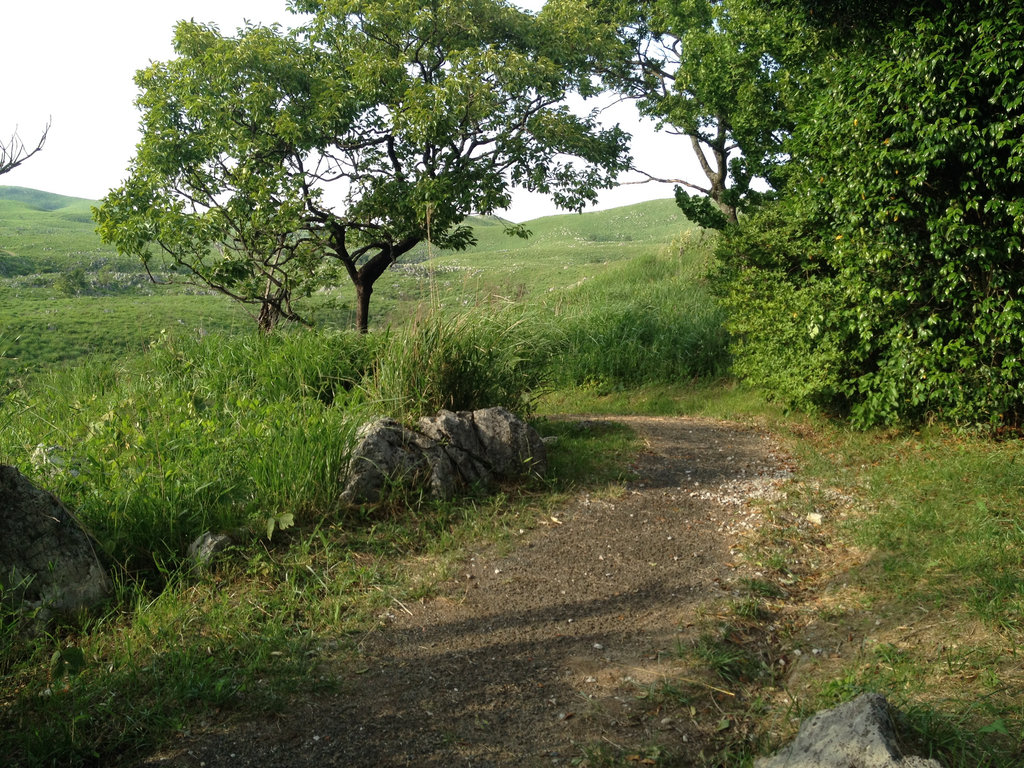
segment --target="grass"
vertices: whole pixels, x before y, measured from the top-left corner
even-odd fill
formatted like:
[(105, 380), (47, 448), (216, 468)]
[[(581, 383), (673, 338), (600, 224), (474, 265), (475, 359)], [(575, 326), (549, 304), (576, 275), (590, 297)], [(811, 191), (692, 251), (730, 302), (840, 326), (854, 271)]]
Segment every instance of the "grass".
[[(509, 495), (467, 499), (458, 504), (397, 502), (358, 514), (323, 511), (268, 540), (262, 537), (241, 545), (214, 570), (195, 578), (178, 573), (156, 593), (121, 575), (114, 610), (81, 630), (65, 629), (18, 649), (8, 649), (0, 714), (0, 749), (16, 765), (105, 765), (116, 757), (129, 762), (173, 736), (197, 718), (283, 708), (295, 690), (329, 690), (338, 665), (350, 664), (348, 652), (355, 638), (376, 624), (377, 616), (397, 600), (405, 602), (429, 595), (468, 542), (512, 537), (570, 488), (582, 485), (597, 488), (620, 477), (623, 458), (637, 449), (631, 432), (614, 426), (581, 432), (558, 422), (541, 423), (541, 432), (560, 438), (547, 484)], [(50, 662), (54, 653), (79, 652), (83, 663), (71, 673)]]
[[(681, 226), (650, 204), (627, 212), (636, 219), (554, 217), (532, 223), (536, 238), (520, 253), (494, 223), (482, 222), (475, 253), (447, 254), (393, 275), (379, 288), (395, 327), (367, 338), (329, 331), (255, 335), (161, 331), (186, 310), (208, 330), (219, 322), (210, 297), (171, 295), (55, 299), (39, 268), (77, 263), (66, 252), (17, 252), (0, 239), (0, 352), (9, 357), (0, 397), (0, 461), (16, 464), (71, 502), (116, 557), (117, 596), (108, 615), (31, 640), (17, 634), (13, 616), (0, 612), (0, 750), (14, 765), (90, 765), (144, 754), (197, 718), (286, 706), (291, 690), (329, 685), (327, 669), (348, 663), (347, 646), (391, 602), (429, 594), (467, 543), (485, 537), (508, 540), (571, 489), (621, 483), (636, 445), (629, 430), (603, 423), (583, 429), (556, 417), (564, 413), (688, 415), (727, 419), (777, 434), (799, 469), (784, 498), (763, 504), (761, 533), (742, 549), (743, 574), (723, 600), (705, 607), (703, 639), (681, 651), (694, 675), (651, 693), (652, 710), (669, 705), (716, 713), (703, 730), (703, 765), (744, 766), (794, 733), (797, 718), (869, 690), (880, 690), (907, 715), (902, 728), (916, 750), (950, 766), (1019, 766), (1024, 742), (1024, 575), (1024, 462), (1019, 441), (997, 443), (935, 427), (916, 432), (861, 432), (783, 411), (728, 379), (719, 319), (700, 283), (710, 244), (693, 232), (664, 248)], [(557, 438), (549, 481), (514, 494), (441, 505), (400, 497), (379, 508), (343, 511), (332, 502), (352, 432), (373, 411), (413, 419), (419, 412), (497, 402), (533, 409), (541, 433)], [(187, 541), (207, 528), (236, 531), (239, 544), (213, 571), (192, 577), (179, 568)], [(674, 764), (679, 759), (652, 742), (621, 750), (593, 749), (583, 765)], [(45, 197), (17, 203), (23, 226), (55, 213), (74, 224), (75, 204)], [(69, 345), (89, 354), (87, 365), (26, 365), (25, 359), (70, 363)], [(15, 203), (0, 194), (0, 213), (11, 228)], [(341, 312), (341, 298), (327, 296), (323, 306)], [(50, 248), (67, 235), (54, 223)]]
[(73, 266), (97, 269), (107, 266), (121, 271), (138, 270), (134, 265), (117, 256), (115, 249), (103, 245), (95, 232), (90, 209), (92, 201), (61, 196), (24, 188), (0, 186), (0, 278), (9, 278), (21, 275), (55, 273)]
[(250, 329), (252, 321), (236, 305), (222, 297), (210, 296), (155, 295), (149, 296), (128, 295), (99, 297), (10, 299), (0, 304), (0, 325), (8, 341), (0, 351), (0, 374), (14, 375), (39, 371), (87, 360), (116, 360), (142, 351), (165, 335), (194, 332), (233, 332)]

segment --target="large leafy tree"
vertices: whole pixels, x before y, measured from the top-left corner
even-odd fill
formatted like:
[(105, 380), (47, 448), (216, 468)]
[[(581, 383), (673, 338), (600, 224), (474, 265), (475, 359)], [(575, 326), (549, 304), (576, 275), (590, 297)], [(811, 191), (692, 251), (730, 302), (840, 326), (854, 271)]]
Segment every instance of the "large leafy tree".
[[(677, 178), (639, 168), (649, 180), (676, 183), (676, 200), (689, 217), (702, 225), (720, 229), (737, 222), (739, 213), (757, 204), (781, 179), (779, 170), (787, 157), (782, 144), (792, 127), (792, 106), (809, 74), (803, 62), (811, 49), (809, 35), (796, 33), (792, 13), (768, 9), (752, 0), (593, 0), (603, 18), (617, 21), (621, 43), (619, 64), (605, 70), (609, 80), (626, 95), (636, 100), (642, 114), (655, 118), (665, 130), (679, 135), (688, 143), (703, 173), (703, 179)], [(755, 180), (763, 181), (759, 192)]]
[(518, 10), (502, 0), (299, 0), (294, 6), (313, 20), (295, 33), (251, 25), (228, 38), (209, 26), (181, 22), (175, 33), (176, 58), (138, 73), (143, 134), (126, 183), (109, 193), (96, 212), (100, 234), (122, 251), (149, 262), (160, 254), (201, 281), (241, 301), (258, 306), (260, 327), (269, 328), (280, 318), (306, 321), (294, 299), (347, 276), (357, 291), (357, 328), (366, 331), (372, 286), (389, 266), (429, 235), (437, 246), (461, 249), (474, 242), (471, 229), (462, 223), (470, 213), (488, 214), (509, 205), (514, 185), (550, 194), (561, 208), (580, 209), (628, 163), (625, 134), (617, 128), (601, 129), (592, 116), (577, 116), (563, 104), (568, 92), (595, 93), (591, 74), (601, 43), (580, 23), (574, 0), (554, 0), (537, 16)]
[[(737, 327), (742, 327), (740, 362), (760, 380), (784, 382), (780, 394), (791, 398), (796, 391), (784, 381), (799, 383), (801, 396), (843, 408), (861, 425), (942, 418), (962, 423), (1020, 427), (1024, 415), (1024, 132), (1024, 7), (988, 0), (936, 0), (892, 19), (878, 3), (869, 22), (856, 27), (857, 46), (843, 43), (849, 19), (843, 12), (829, 22), (834, 50), (827, 83), (793, 137), (792, 155), (802, 174), (784, 208), (790, 219), (783, 227), (768, 221), (760, 243), (733, 239), (726, 260), (734, 275), (728, 285)], [(742, 285), (763, 284), (770, 275), (781, 288), (765, 299), (777, 309), (778, 324), (766, 325), (744, 298)], [(781, 365), (771, 350), (787, 335), (808, 352)], [(779, 367), (789, 368), (789, 377), (777, 377)]]

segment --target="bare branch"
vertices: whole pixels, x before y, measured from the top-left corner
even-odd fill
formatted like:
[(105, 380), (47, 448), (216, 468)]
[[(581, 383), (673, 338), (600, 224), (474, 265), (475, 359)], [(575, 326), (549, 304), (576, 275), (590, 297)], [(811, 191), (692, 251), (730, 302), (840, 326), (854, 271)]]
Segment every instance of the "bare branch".
[(34, 149), (29, 150), (20, 137), (16, 128), (8, 144), (0, 142), (0, 175), (6, 174), (19, 166), (26, 160), (42, 150), (47, 138), (52, 122), (52, 117), (47, 123)]
[(656, 177), (646, 172), (636, 168), (629, 169), (648, 178), (642, 180), (629, 182), (619, 182), (619, 186), (636, 185), (645, 184), (653, 182), (660, 183), (669, 183), (682, 185), (705, 194), (709, 194), (710, 190), (699, 186), (683, 179), (675, 178), (666, 178)]

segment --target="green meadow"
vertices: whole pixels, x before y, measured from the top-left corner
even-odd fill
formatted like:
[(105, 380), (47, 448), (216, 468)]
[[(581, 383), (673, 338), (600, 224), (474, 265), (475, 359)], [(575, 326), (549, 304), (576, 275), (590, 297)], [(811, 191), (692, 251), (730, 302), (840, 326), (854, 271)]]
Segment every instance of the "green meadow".
[[(614, 495), (640, 446), (626, 429), (586, 434), (551, 416), (581, 413), (691, 415), (732, 420), (776, 435), (797, 469), (782, 498), (760, 502), (765, 524), (740, 552), (760, 573), (697, 617), (704, 632), (699, 645), (677, 650), (704, 673), (637, 691), (637, 699), (667, 718), (714, 711), (695, 765), (748, 766), (793, 734), (798, 718), (867, 690), (880, 690), (905, 711), (914, 746), (949, 766), (1019, 766), (1024, 759), (1024, 509), (1024, 465), (1018, 440), (995, 441), (933, 425), (918, 430), (856, 431), (841, 423), (787, 411), (730, 378), (724, 317), (705, 287), (715, 239), (686, 222), (670, 200), (529, 222), (530, 240), (508, 239), (498, 221), (476, 221), (477, 246), (456, 254), (425, 246), (379, 280), (371, 307), (373, 330), (364, 337), (349, 331), (349, 285), (316, 296), (319, 326), (258, 335), (250, 317), (222, 297), (173, 283), (154, 285), (100, 244), (88, 216), (89, 202), (0, 186), (0, 457), (67, 502), (99, 540), (113, 567), (116, 594), (107, 609), (82, 623), (27, 636), (20, 615), (0, 600), (0, 755), (16, 766), (130, 765), (199, 720), (284, 708), (294, 690), (329, 686), (314, 674), (316, 664), (354, 658), (356, 640), (387, 606), (431, 594), (474, 542), (508, 540), (578, 490)], [(357, 427), (380, 413), (411, 421), (423, 413), (503, 404), (530, 417), (544, 435), (557, 436), (548, 476), (495, 496), (435, 504), (399, 490), (377, 509), (346, 509), (335, 498)], [(187, 544), (206, 529), (232, 531), (238, 543), (215, 571), (195, 577), (187, 569)], [(581, 747), (577, 765), (677, 765), (638, 735), (619, 752)]]

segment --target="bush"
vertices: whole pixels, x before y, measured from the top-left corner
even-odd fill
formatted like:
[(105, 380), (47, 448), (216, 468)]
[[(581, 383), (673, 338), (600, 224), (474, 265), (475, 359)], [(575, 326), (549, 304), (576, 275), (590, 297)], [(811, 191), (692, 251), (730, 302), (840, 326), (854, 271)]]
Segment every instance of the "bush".
[(1024, 8), (986, 0), (952, 3), (890, 31), (878, 46), (846, 51), (790, 146), (798, 166), (806, 170), (788, 191), (788, 201), (770, 217), (752, 222), (752, 234), (726, 239), (721, 255), (725, 267), (718, 286), (731, 308), (737, 371), (794, 403), (843, 409), (861, 426), (941, 418), (962, 424), (1019, 425), (1024, 416), (1024, 198), (1024, 71), (1019, 50), (1004, 43), (1024, 36)]
[(841, 394), (844, 363), (841, 332), (843, 312), (841, 295), (831, 278), (835, 275), (822, 255), (817, 226), (804, 218), (805, 214), (787, 199), (763, 208), (744, 222), (742, 229), (734, 228), (723, 234), (716, 251), (718, 262), (711, 279), (712, 290), (729, 313), (725, 325), (730, 335), (729, 347), (735, 375), (760, 387), (771, 398), (805, 410), (841, 411), (844, 403)]

